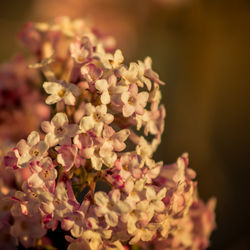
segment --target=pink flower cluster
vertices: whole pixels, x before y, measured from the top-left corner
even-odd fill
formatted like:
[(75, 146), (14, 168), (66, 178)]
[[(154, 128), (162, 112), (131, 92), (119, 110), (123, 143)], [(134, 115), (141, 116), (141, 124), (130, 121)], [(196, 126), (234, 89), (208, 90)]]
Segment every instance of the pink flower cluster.
[(198, 199), (194, 171), (188, 168), (188, 154), (183, 154), (175, 164), (163, 166), (163, 162), (155, 162), (152, 157), (160, 142), (164, 127), (165, 109), (160, 103), (161, 96), (160, 85), (164, 84), (152, 69), (152, 63), (149, 57), (143, 61), (133, 62), (127, 66), (122, 63), (124, 59), (121, 50), (114, 50), (111, 38), (99, 35), (89, 28), (83, 20), (71, 20), (65, 17), (56, 19), (50, 23), (28, 24), (21, 34), (21, 38), (36, 56), (38, 62), (29, 67), (41, 69), (46, 79), (42, 85), (48, 95), (45, 102), (51, 106), (53, 115), (52, 120), (41, 122), (41, 132), (35, 131), (31, 132), (26, 140), (22, 139), (3, 158), (2, 164), (15, 173), (19, 172), (23, 173), (21, 185), (16, 189), (1, 184), (1, 190), (0, 225), (8, 225), (9, 234), (25, 247), (40, 247), (48, 231), (53, 231), (60, 227), (65, 235), (69, 250), (82, 249), (128, 249), (129, 245), (137, 244), (146, 249), (150, 246), (167, 249), (205, 249), (208, 245), (209, 236), (214, 227), (214, 200), (205, 205)]
[[(50, 113), (49, 109), (45, 104), (43, 98), (40, 94), (40, 85), (41, 79), (37, 71), (26, 68), (30, 61), (26, 59), (21, 55), (16, 55), (10, 62), (0, 65), (0, 142), (7, 139), (15, 141), (27, 136), (31, 130), (37, 129), (40, 125), (41, 121), (49, 118)], [(19, 123), (19, 127), (15, 125)]]

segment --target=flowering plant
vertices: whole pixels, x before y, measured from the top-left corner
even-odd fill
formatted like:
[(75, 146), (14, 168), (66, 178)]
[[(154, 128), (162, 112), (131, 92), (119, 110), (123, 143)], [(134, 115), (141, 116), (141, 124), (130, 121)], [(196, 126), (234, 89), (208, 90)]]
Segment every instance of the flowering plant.
[(54, 249), (59, 244), (55, 242), (55, 233), (61, 237), (60, 241), (64, 240), (69, 250), (82, 249), (127, 249), (133, 245), (140, 249), (205, 249), (209, 243), (209, 236), (215, 225), (214, 218), (215, 199), (211, 199), (206, 205), (198, 197), (194, 171), (188, 168), (188, 155), (184, 154), (173, 164), (164, 166), (162, 162), (155, 162), (152, 157), (160, 142), (164, 127), (165, 109), (160, 103), (161, 97), (160, 86), (164, 85), (152, 68), (152, 60), (148, 57), (143, 61), (132, 62), (126, 67), (121, 50), (115, 48), (114, 39), (100, 34), (91, 28), (82, 20), (74, 20), (65, 17), (57, 18), (50, 23), (29, 23), (20, 34), (20, 38), (32, 52), (38, 62), (28, 65), (33, 71), (42, 71), (44, 79), (42, 86), (47, 95), (45, 103), (50, 105), (52, 117), (51, 121), (41, 121), (41, 130), (32, 131), (26, 139), (21, 139), (2, 159), (2, 166), (14, 175), (11, 184), (1, 183), (0, 232), (10, 236), (13, 241), (1, 239), (0, 246), (20, 244), (25, 247), (34, 247), (42, 249)]

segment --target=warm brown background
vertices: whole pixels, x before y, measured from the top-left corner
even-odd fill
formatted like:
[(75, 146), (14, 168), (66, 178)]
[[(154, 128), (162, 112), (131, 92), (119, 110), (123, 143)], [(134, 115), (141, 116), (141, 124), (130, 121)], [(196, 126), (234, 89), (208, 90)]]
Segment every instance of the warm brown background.
[(198, 172), (199, 190), (200, 196), (206, 200), (214, 194), (218, 199), (217, 214), (217, 221), (218, 227), (212, 238), (212, 244), (211, 249), (224, 249), (241, 250), (250, 249), (250, 191), (250, 153), (250, 135), (249, 130), (250, 126), (250, 67), (250, 1), (236, 0), (202, 0), (198, 1), (188, 0), (86, 0), (10, 0), (0, 2), (0, 61), (8, 60), (13, 53), (19, 49), (15, 39), (17, 32), (27, 20), (39, 21), (60, 15), (69, 15), (73, 17), (81, 17), (86, 16), (97, 24), (103, 32), (113, 34), (118, 39), (118, 44), (124, 51), (127, 61), (141, 59), (149, 54), (153, 59), (153, 67), (167, 83), (163, 90), (163, 101), (167, 109), (166, 129), (160, 149), (156, 154), (156, 160), (162, 160), (166, 163), (172, 162), (183, 152), (188, 151), (190, 155), (190, 166)]

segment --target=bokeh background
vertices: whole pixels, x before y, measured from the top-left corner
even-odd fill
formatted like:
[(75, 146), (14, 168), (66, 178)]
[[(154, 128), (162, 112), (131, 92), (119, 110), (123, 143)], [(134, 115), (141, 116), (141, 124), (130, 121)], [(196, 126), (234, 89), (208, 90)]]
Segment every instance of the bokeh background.
[(0, 2), (0, 63), (5, 62), (17, 51), (22, 50), (16, 39), (16, 35), (27, 21), (45, 21), (56, 16), (67, 15), (71, 17), (85, 17), (97, 27), (103, 34), (111, 34), (117, 39), (118, 47), (122, 49), (127, 61), (141, 59), (149, 55), (153, 60), (153, 68), (160, 74), (160, 78), (167, 83), (163, 89), (163, 102), (167, 108), (166, 128), (161, 146), (155, 156), (156, 160), (162, 160), (166, 163), (173, 162), (183, 152), (190, 152), (190, 166), (198, 172), (197, 178), (199, 183), (199, 194), (205, 200), (212, 196), (216, 196), (218, 201), (216, 210), (217, 218), (217, 230), (212, 234), (210, 250), (223, 249), (241, 250), (250, 249), (250, 159), (250, 93), (250, 1), (246, 0), (198, 0), (62, 0), (10, 0)]

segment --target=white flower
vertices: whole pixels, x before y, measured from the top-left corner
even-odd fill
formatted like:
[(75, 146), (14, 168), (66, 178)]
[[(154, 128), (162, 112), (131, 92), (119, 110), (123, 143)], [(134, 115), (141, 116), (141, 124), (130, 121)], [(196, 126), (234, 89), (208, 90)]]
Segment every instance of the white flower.
[(122, 109), (123, 115), (124, 117), (128, 117), (134, 114), (135, 113), (141, 115), (145, 114), (144, 113), (144, 107), (146, 106), (149, 95), (148, 92), (142, 92), (138, 93), (138, 88), (136, 84), (131, 84), (128, 90), (128, 91), (123, 92), (121, 95), (121, 99), (123, 103), (124, 104)]
[(27, 182), (29, 187), (37, 188), (40, 187), (46, 186), (48, 189), (53, 187), (53, 184), (57, 176), (57, 172), (52, 162), (51, 158), (47, 157), (43, 159), (42, 159), (39, 165), (36, 165), (31, 167), (33, 174), (28, 178)]
[(106, 105), (101, 105), (94, 107), (91, 103), (87, 103), (85, 107), (87, 116), (83, 117), (80, 122), (79, 128), (81, 129), (81, 132), (85, 133), (90, 130), (93, 129), (93, 130), (99, 138), (103, 129), (104, 124), (110, 124), (113, 120), (114, 118), (112, 114), (107, 113), (107, 109)]
[(87, 230), (84, 231), (82, 237), (86, 239), (89, 244), (91, 250), (93, 250), (100, 249), (100, 245), (102, 245), (103, 241), (102, 239), (106, 240), (111, 238), (112, 232), (112, 230), (109, 230), (105, 228), (100, 227), (97, 223), (97, 221), (95, 218), (91, 217), (90, 216), (87, 220), (87, 223), (86, 223), (88, 227)]
[(150, 241), (155, 234), (156, 233), (157, 225), (149, 224), (145, 227), (139, 228), (137, 228), (133, 235), (135, 236), (128, 242), (132, 245), (135, 244), (139, 241), (141, 240), (144, 241)]
[(146, 197), (149, 205), (149, 209), (151, 212), (153, 216), (154, 212), (162, 212), (165, 208), (165, 206), (162, 200), (165, 197), (166, 193), (166, 189), (165, 187), (163, 188), (156, 194), (155, 189), (151, 186), (146, 186)]
[(138, 64), (134, 62), (132, 62), (131, 64), (130, 62), (129, 68), (122, 66), (119, 70), (121, 76), (125, 85), (130, 85), (132, 83), (137, 83), (138, 79), (137, 74), (138, 76)]
[(113, 68), (114, 69), (118, 68), (121, 64), (123, 62), (124, 58), (120, 49), (117, 49), (114, 54), (113, 59), (112, 61), (111, 59), (111, 64)]
[(49, 98), (48, 96), (45, 102), (48, 104), (54, 104), (62, 100), (68, 105), (75, 105), (76, 97), (78, 97), (81, 93), (81, 89), (74, 84), (68, 83), (68, 84), (64, 81), (60, 81), (62, 82), (44, 82), (43, 87), (48, 94), (50, 94)]
[(108, 196), (105, 192), (100, 191), (95, 193), (94, 198), (96, 205), (97, 205), (96, 210), (95, 210), (98, 217), (103, 216), (104, 216), (106, 223), (110, 226), (115, 227), (118, 223), (118, 216), (117, 212), (115, 212), (113, 208), (114, 206), (114, 205), (111, 201)]
[(95, 87), (101, 94), (101, 99), (100, 97), (102, 104), (109, 104), (111, 99), (110, 100), (110, 95), (108, 89), (108, 84), (107, 80), (103, 79), (102, 79), (95, 81)]
[(65, 218), (62, 221), (62, 227), (65, 231), (69, 231), (70, 230), (72, 236), (76, 237), (77, 238), (81, 236), (83, 232), (84, 221), (85, 215), (82, 211), (77, 211), (79, 210), (72, 212), (68, 214), (65, 214)]
[(109, 53), (106, 53), (105, 48), (104, 50), (103, 45), (102, 43), (98, 43), (96, 47), (96, 53), (95, 51), (94, 56), (98, 57), (103, 66), (107, 69), (111, 69), (112, 67), (111, 63), (110, 63), (113, 59), (113, 55)]
[(31, 132), (27, 139), (27, 142), (24, 140), (19, 141), (16, 148), (14, 151), (18, 160), (17, 162), (17, 166), (21, 168), (23, 168), (33, 161), (39, 161), (46, 155), (48, 148), (48, 146), (46, 142), (42, 141), (40, 141), (40, 136), (38, 132), (34, 131), (32, 132)]
[(64, 184), (65, 183), (61, 182), (57, 184), (56, 188), (55, 197), (53, 201), (54, 207), (55, 207), (54, 211), (54, 215), (56, 219), (63, 219), (65, 215), (66, 214), (71, 213), (73, 210), (73, 205), (72, 205), (68, 202), (69, 200), (68, 194)]
[(70, 143), (71, 142), (70, 138), (75, 136), (77, 131), (78, 131), (78, 126), (75, 124), (69, 124), (68, 118), (66, 114), (64, 113), (58, 113), (52, 118), (51, 122), (46, 121), (42, 122), (41, 126), (44, 132), (48, 133), (45, 137), (45, 141), (47, 142), (50, 147), (54, 146), (58, 144), (61, 145), (65, 145)]

